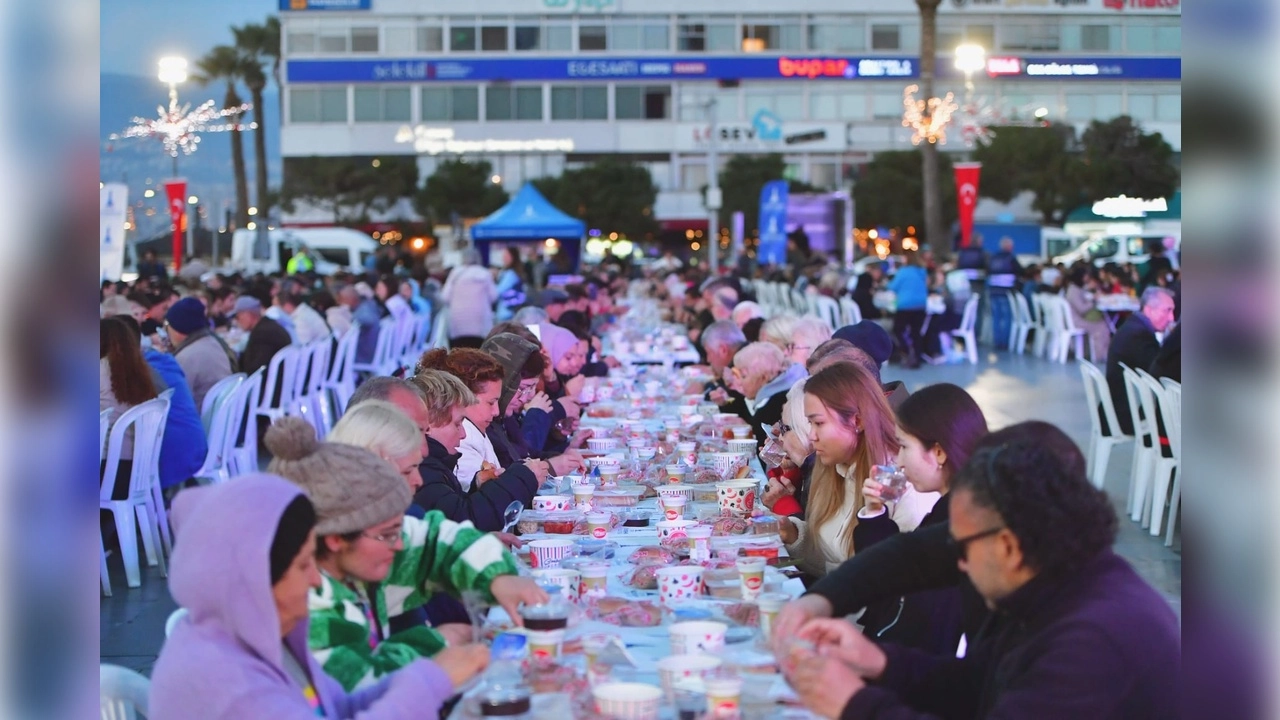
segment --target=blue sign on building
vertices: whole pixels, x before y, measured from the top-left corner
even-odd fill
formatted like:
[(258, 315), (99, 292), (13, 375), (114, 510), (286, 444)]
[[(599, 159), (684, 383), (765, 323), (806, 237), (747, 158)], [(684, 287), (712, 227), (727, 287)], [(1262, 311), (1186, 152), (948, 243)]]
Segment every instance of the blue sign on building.
[(280, 11), (306, 11), (311, 10), (344, 11), (371, 10), (371, 0), (280, 0)]
[(787, 209), (789, 196), (789, 184), (785, 179), (766, 183), (762, 188), (760, 202), (758, 263), (763, 264), (785, 264), (787, 239), (786, 228)]
[[(591, 59), (567, 57), (420, 59), (318, 60), (295, 59), (287, 60), (286, 75), (289, 83), (300, 83), (556, 81), (667, 80), (882, 80), (919, 78), (918, 59), (910, 57), (715, 57), (697, 58), (681, 57), (615, 57)], [(1001, 72), (1001, 77), (1059, 80), (1181, 80), (1181, 58), (1017, 58), (1017, 72)], [(309, 9), (343, 9), (336, 5), (360, 3), (367, 9), (370, 0), (305, 0)], [(940, 75), (950, 76), (957, 74), (949, 62), (939, 62)], [(304, 0), (282, 0), (282, 4), (300, 4)]]

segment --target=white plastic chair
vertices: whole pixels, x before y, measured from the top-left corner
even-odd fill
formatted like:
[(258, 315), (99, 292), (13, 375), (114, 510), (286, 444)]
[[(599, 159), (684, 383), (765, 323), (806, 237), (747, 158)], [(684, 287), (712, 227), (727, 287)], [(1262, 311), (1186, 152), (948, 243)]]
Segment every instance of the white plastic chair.
[[(230, 429), (234, 424), (234, 414), (245, 410), (237, 401), (242, 395), (239, 390), (246, 377), (244, 373), (237, 373), (219, 382), (214, 388), (220, 390), (222, 396), (209, 408), (212, 414), (207, 426), (207, 441), (208, 448), (205, 460), (201, 468), (192, 475), (196, 478), (208, 480), (213, 483), (224, 482), (229, 478), (228, 463), (236, 438), (229, 435)], [(207, 395), (205, 406), (210, 405)]]
[(1013, 309), (1013, 323), (1009, 340), (1009, 347), (1011, 351), (1020, 354), (1025, 354), (1027, 341), (1031, 332), (1035, 327), (1035, 322), (1032, 316), (1030, 308), (1025, 296), (1019, 292), (1010, 292)]
[(239, 475), (258, 471), (258, 438), (257, 409), (263, 388), (264, 369), (260, 368), (242, 382), (236, 393), (229, 401), (230, 422), (227, 433), (228, 442), (231, 447), (228, 455), (229, 465), (227, 469), (230, 476)]
[(358, 327), (352, 326), (339, 340), (336, 348), (333, 352), (333, 360), (324, 386), (332, 393), (334, 417), (340, 417), (345, 411), (348, 401), (356, 390), (354, 363), (359, 331)]
[(179, 607), (170, 614), (166, 621), (164, 630), (166, 638), (170, 637), (174, 629), (181, 620), (190, 613), (186, 608)]
[[(100, 436), (99, 441), (100, 463), (105, 460), (107, 439), (110, 428), (110, 418), (113, 411), (110, 407), (101, 411), (100, 416)], [(110, 597), (112, 593), (104, 544), (100, 535), (100, 581), (103, 594)]]
[(1171, 485), (1180, 495), (1180, 485), (1177, 481), (1180, 471), (1180, 414), (1164, 385), (1145, 371), (1137, 370), (1138, 376), (1146, 386), (1158, 408), (1159, 417), (1163, 420), (1166, 435), (1169, 441), (1172, 457), (1164, 457), (1159, 448), (1158, 437), (1154, 438), (1157, 448), (1155, 455), (1151, 500), (1149, 509), (1150, 531), (1151, 536), (1159, 537), (1167, 506), (1170, 510), (1170, 523), (1177, 506), (1171, 504), (1170, 493)]
[(1182, 387), (1180, 383), (1166, 378), (1161, 378), (1161, 383), (1166, 387), (1166, 397), (1168, 401), (1169, 413), (1166, 417), (1166, 431), (1169, 435), (1171, 452), (1177, 464), (1173, 479), (1169, 504), (1168, 525), (1164, 544), (1167, 548), (1173, 545), (1176, 523), (1180, 506), (1181, 456), (1181, 403)]
[(354, 364), (354, 369), (368, 376), (390, 375), (394, 368), (388, 370), (392, 348), (395, 342), (396, 325), (394, 320), (390, 318), (385, 318), (380, 321), (374, 352), (369, 361), (364, 363), (358, 362)]
[(433, 327), (429, 345), (432, 348), (441, 348), (447, 350), (451, 349), (449, 340), (448, 325), (449, 309), (443, 306), (437, 313), (433, 321)]
[(302, 363), (301, 346), (293, 345), (280, 349), (267, 365), (266, 382), (255, 410), (255, 415), (267, 418), (268, 422), (272, 422), (288, 414), (294, 402), (298, 388), (299, 367)]
[(1154, 408), (1148, 407), (1151, 402), (1149, 390), (1134, 370), (1121, 363), (1135, 439), (1131, 480), (1127, 509), (1132, 520), (1136, 522), (1143, 521), (1148, 512), (1148, 491), (1159, 454), (1159, 450)]
[(967, 357), (970, 363), (976, 365), (978, 361), (977, 344), (975, 330), (979, 299), (977, 295), (973, 295), (966, 302), (963, 309), (961, 324), (959, 328), (949, 331), (950, 336), (963, 340)]
[[(1084, 357), (1084, 341), (1087, 336), (1086, 331), (1076, 326), (1070, 306), (1064, 297), (1058, 296), (1052, 299), (1059, 306), (1057, 315), (1062, 324), (1062, 334), (1058, 346), (1058, 362), (1066, 364), (1069, 352), (1073, 347), (1077, 359), (1081, 361)], [(1090, 338), (1090, 358), (1097, 359), (1095, 351)]]
[[(140, 530), (149, 565), (159, 565), (162, 575), (167, 574), (159, 524), (160, 517), (152, 488), (158, 489), (158, 469), (161, 446), (170, 403), (167, 394), (135, 406), (124, 412), (111, 428), (107, 444), (106, 464), (100, 488), (100, 508), (112, 512), (129, 587), (140, 587), (141, 578), (137, 544), (137, 536)], [(133, 429), (133, 457), (127, 498), (119, 501), (112, 498), (127, 431)]]
[[(1085, 391), (1087, 408), (1092, 430), (1088, 447), (1087, 466), (1089, 477), (1094, 486), (1103, 489), (1111, 452), (1115, 446), (1134, 442), (1134, 437), (1121, 432), (1114, 405), (1104, 373), (1091, 362), (1082, 360), (1080, 366)], [(1106, 432), (1104, 433), (1101, 419), (1097, 413), (1100, 405), (1106, 421)]]
[(325, 396), (324, 382), (329, 370), (329, 360), (332, 348), (332, 337), (326, 337), (308, 344), (301, 349), (301, 357), (295, 384), (297, 391), (289, 414), (303, 417), (316, 429), (317, 437), (322, 438), (327, 434), (329, 423), (327, 415), (330, 406)]
[(244, 378), (244, 373), (233, 373), (214, 384), (206, 394), (202, 402), (201, 411), (201, 419), (206, 435), (211, 434), (211, 425), (216, 408)]
[(1048, 314), (1045, 301), (1046, 295), (1037, 293), (1032, 296), (1030, 308), (1032, 313), (1032, 327), (1034, 331), (1033, 346), (1033, 354), (1040, 358), (1048, 354), (1052, 357), (1051, 350), (1052, 330), (1047, 318)]
[(832, 298), (822, 295), (818, 295), (813, 298), (813, 302), (816, 316), (824, 321), (830, 326), (833, 331), (842, 327), (841, 320), (841, 314), (839, 304)]
[(138, 672), (117, 665), (100, 664), (100, 704), (101, 720), (135, 720), (140, 715), (144, 717), (148, 716), (149, 710), (150, 680)]
[(863, 320), (860, 309), (856, 302), (849, 296), (841, 296), (839, 303), (842, 313), (842, 319), (843, 325), (837, 326), (837, 328), (849, 325), (855, 325)]

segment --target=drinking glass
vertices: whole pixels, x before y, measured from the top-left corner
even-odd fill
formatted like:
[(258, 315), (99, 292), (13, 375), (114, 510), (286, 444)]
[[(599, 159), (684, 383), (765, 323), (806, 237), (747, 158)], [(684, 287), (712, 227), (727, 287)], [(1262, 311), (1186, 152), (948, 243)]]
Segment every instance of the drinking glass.
[(882, 486), (880, 493), (883, 500), (887, 502), (895, 502), (901, 499), (907, 487), (907, 481), (904, 471), (895, 465), (878, 465), (874, 467), (872, 478)]

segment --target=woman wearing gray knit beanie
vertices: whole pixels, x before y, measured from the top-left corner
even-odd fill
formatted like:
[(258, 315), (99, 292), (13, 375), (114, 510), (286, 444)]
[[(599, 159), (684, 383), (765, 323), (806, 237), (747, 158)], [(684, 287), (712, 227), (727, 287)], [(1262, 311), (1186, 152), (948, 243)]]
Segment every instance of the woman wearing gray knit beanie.
[[(436, 510), (419, 519), (404, 515), (411, 501), (410, 489), (393, 466), (362, 447), (317, 441), (313, 427), (300, 418), (283, 418), (270, 427), (263, 441), (274, 457), (267, 469), (303, 487), (316, 509), (317, 561), (322, 573), (322, 586), (310, 594), (310, 648), (325, 670), (349, 690), (364, 686), (420, 657), (434, 657), (440, 663), (458, 661), (457, 651), (442, 651), (448, 643), (434, 628), (419, 626), (392, 635), (387, 620), (426, 603), (436, 587), (455, 596), (472, 589), (500, 605), (518, 622), (518, 604), (547, 602), (547, 595), (530, 580), (516, 576), (515, 560), (496, 537), (448, 520)], [(482, 669), (488, 655), (464, 646), (455, 648)]]

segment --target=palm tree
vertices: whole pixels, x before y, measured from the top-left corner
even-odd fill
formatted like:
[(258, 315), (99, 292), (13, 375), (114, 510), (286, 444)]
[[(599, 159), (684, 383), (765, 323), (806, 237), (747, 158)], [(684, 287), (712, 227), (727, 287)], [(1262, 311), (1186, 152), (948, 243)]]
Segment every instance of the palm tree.
[[(225, 45), (219, 45), (210, 50), (208, 54), (196, 62), (197, 72), (191, 77), (199, 83), (206, 86), (220, 80), (227, 82), (224, 108), (238, 108), (243, 102), (236, 89), (236, 85), (245, 76), (245, 62), (235, 48)], [(248, 192), (243, 143), (240, 130), (234, 129), (230, 131), (231, 137), (233, 167), (236, 190), (236, 227), (244, 227), (248, 221)], [(239, 123), (240, 115), (230, 118), (232, 123)]]
[(251, 94), (254, 115), (257, 125), (254, 137), (256, 181), (256, 200), (260, 218), (268, 218), (270, 200), (268, 186), (263, 93), (267, 83), (267, 77), (262, 64), (269, 59), (273, 59), (272, 72), (279, 88), (280, 29), (278, 19), (274, 17), (269, 17), (264, 25), (252, 24), (232, 28), (237, 50), (241, 53), (245, 66), (244, 81)]
[[(939, 261), (947, 260), (951, 254), (949, 237), (944, 227), (940, 196), (938, 165), (938, 150), (935, 143), (926, 142), (921, 145), (924, 216), (924, 236)], [(926, 101), (934, 96), (934, 81), (936, 73), (936, 46), (937, 10), (941, 0), (916, 0), (921, 19), (920, 74), (921, 95)]]

